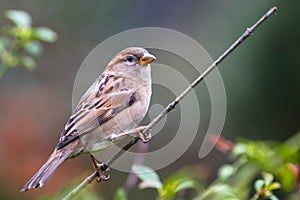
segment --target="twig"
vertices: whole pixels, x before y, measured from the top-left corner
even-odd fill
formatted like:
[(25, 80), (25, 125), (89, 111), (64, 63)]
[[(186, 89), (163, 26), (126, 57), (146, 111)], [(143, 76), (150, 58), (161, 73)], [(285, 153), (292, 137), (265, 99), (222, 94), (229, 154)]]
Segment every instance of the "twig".
[(96, 176), (97, 178), (97, 171), (95, 171), (95, 172), (86, 178), (77, 186), (62, 199), (65, 200), (70, 200), (74, 198), (72, 197), (74, 197), (84, 188), (95, 179)]
[[(272, 7), (269, 11), (264, 14), (258, 21), (249, 28), (247, 28), (245, 32), (215, 61), (187, 88), (173, 101), (165, 108), (163, 112), (158, 115), (153, 121), (143, 128), (142, 134), (148, 133), (152, 127), (158, 123), (163, 117), (176, 107), (177, 104), (196, 86), (214, 69), (235, 49), (244, 41), (250, 36), (251, 36), (258, 26), (259, 26), (272, 15), (277, 11), (277, 7)], [(67, 195), (64, 199), (65, 200), (71, 199), (92, 181), (97, 177), (97, 173), (95, 172), (88, 177), (80, 184)], [(130, 148), (135, 144), (136, 144), (139, 139), (138, 137), (135, 137), (118, 152), (111, 158), (105, 163), (105, 169), (115, 161), (121, 156)], [(126, 135), (136, 133), (138, 128), (132, 130), (124, 133), (121, 135)]]

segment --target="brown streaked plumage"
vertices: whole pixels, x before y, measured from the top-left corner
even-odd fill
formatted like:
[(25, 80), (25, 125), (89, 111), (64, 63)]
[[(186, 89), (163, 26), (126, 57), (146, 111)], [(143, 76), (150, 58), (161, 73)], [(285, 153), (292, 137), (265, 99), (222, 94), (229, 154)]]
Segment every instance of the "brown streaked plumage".
[(111, 140), (108, 136), (124, 132), (137, 126), (147, 112), (151, 96), (151, 82), (150, 63), (157, 58), (150, 54), (145, 49), (136, 47), (130, 47), (120, 52), (113, 58), (104, 71), (89, 88), (80, 100), (77, 106), (72, 113), (62, 133), (58, 143), (54, 151), (43, 166), (39, 170), (24, 186), (20, 191), (26, 191), (32, 188), (42, 187), (48, 180), (59, 165), (67, 159), (72, 158), (82, 153), (87, 153), (101, 150), (110, 146), (119, 139)]

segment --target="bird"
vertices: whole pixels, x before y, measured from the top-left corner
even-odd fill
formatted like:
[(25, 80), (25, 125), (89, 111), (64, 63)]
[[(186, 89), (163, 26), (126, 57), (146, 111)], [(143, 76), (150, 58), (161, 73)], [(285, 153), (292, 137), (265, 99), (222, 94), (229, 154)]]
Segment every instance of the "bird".
[[(87, 154), (91, 156), (94, 166), (98, 172), (99, 180), (106, 180), (110, 178), (101, 171), (103, 165), (97, 163), (92, 153), (108, 148), (126, 136), (123, 135), (118, 138), (118, 135), (137, 127), (146, 114), (148, 110), (151, 98), (152, 90), (151, 69), (150, 64), (157, 58), (145, 49), (140, 47), (128, 47), (114, 56), (103, 72), (90, 86), (81, 98), (68, 120), (61, 134), (56, 147), (45, 163), (25, 185), (21, 190), (21, 193), (33, 188), (42, 187), (49, 179), (54, 172), (65, 160), (70, 159), (82, 154)], [(136, 135), (146, 142), (149, 140), (150, 133), (147, 137), (139, 131)]]

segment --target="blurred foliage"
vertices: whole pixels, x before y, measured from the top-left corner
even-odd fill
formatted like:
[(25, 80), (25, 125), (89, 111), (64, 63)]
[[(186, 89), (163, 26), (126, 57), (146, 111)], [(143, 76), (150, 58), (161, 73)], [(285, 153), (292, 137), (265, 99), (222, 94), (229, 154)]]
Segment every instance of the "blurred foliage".
[[(297, 184), (299, 184), (299, 166), (300, 156), (299, 152), (300, 136), (300, 132), (286, 142), (282, 143), (271, 141), (255, 141), (242, 139), (238, 142), (234, 144), (230, 141), (220, 138), (217, 143), (216, 147), (223, 152), (228, 152), (232, 163), (230, 164), (225, 164), (219, 168), (218, 176), (211, 184), (206, 187), (202, 182), (190, 175), (202, 172), (190, 173), (192, 168), (188, 168), (172, 175), (167, 181), (161, 181), (159, 175), (149, 167), (141, 165), (132, 165), (132, 171), (141, 181), (139, 185), (139, 189), (151, 188), (155, 189), (158, 195), (157, 199), (162, 199), (166, 200), (175, 199), (190, 199), (191, 188), (195, 191), (193, 199), (202, 200), (232, 200), (249, 199), (253, 200), (266, 199), (274, 200), (281, 199), (296, 200), (300, 191), (297, 191)], [(128, 199), (127, 195), (123, 189), (119, 188), (115, 195), (115, 200), (124, 200)], [(233, 148), (228, 149), (229, 145)], [(289, 143), (293, 140), (293, 144)], [(184, 193), (183, 191), (189, 191)]]
[[(235, 144), (223, 138), (219, 138), (215, 147), (223, 152), (227, 152), (232, 162), (231, 164), (225, 164), (219, 168), (217, 178), (210, 184), (206, 187), (203, 180), (198, 180), (199, 176), (196, 173), (203, 173), (196, 168), (186, 167), (178, 172), (171, 175), (172, 176), (163, 182), (157, 172), (146, 166), (133, 164), (132, 171), (141, 181), (138, 186), (141, 189), (151, 188), (157, 190), (157, 199), (165, 200), (178, 199), (215, 200), (238, 200), (245, 199), (258, 200), (263, 199), (276, 200), (280, 199), (293, 200), (299, 199), (300, 191), (296, 190), (299, 183), (299, 166), (300, 156), (299, 152), (300, 146), (300, 132), (284, 143), (280, 143), (272, 141), (256, 141), (241, 139)], [(123, 188), (119, 188), (116, 192), (114, 198), (116, 200), (128, 200), (128, 195)], [(85, 195), (85, 199), (95, 199), (91, 191), (91, 194)], [(80, 196), (87, 192), (86, 189)]]
[(280, 188), (281, 187), (280, 183), (276, 182), (272, 182), (274, 181), (274, 178), (272, 174), (268, 173), (262, 173), (263, 179), (260, 179), (256, 180), (255, 185), (254, 184), (256, 192), (253, 198), (251, 199), (256, 200), (260, 198), (260, 196), (273, 200), (278, 200), (278, 198), (277, 196), (273, 194), (273, 190), (276, 190)]
[(114, 198), (114, 200), (127, 200), (128, 199), (126, 194), (123, 188), (119, 188), (116, 192)]
[(28, 70), (34, 70), (36, 67), (36, 60), (41, 54), (43, 49), (41, 43), (42, 42), (52, 42), (56, 41), (57, 37), (55, 32), (49, 28), (45, 27), (40, 27), (32, 28), (32, 21), (31, 17), (27, 12), (19, 10), (8, 10), (5, 15), (6, 18), (11, 21), (12, 25), (5, 26), (1, 29), (0, 44), (0, 78), (1, 80), (9, 68), (20, 66), (24, 67)]
[(177, 194), (182, 191), (188, 189), (195, 189), (200, 192), (200, 186), (197, 182), (190, 178), (185, 176), (183, 177), (178, 177), (177, 173), (173, 175), (173, 176), (163, 183), (161, 182), (159, 177), (157, 173), (148, 167), (147, 166), (139, 165), (133, 165), (132, 168), (133, 173), (135, 173), (142, 181), (139, 185), (140, 190), (141, 189), (150, 188), (155, 188), (158, 192), (158, 199), (162, 199), (169, 200), (174, 199)]
[[(300, 156), (299, 152), (300, 146), (299, 147), (300, 141), (299, 140), (300, 132), (286, 142), (282, 143), (271, 141), (256, 141), (241, 139), (237, 142), (229, 152), (229, 156), (232, 161), (232, 164), (225, 164), (219, 168), (218, 177), (206, 191), (199, 195), (199, 199), (249, 199), (251, 195), (253, 200), (262, 199), (278, 199), (275, 193), (280, 189), (281, 199), (297, 199), (292, 196), (300, 195), (298, 190), (297, 192), (297, 186), (299, 178), (299, 166)], [(224, 139), (220, 138), (216, 146), (221, 152), (228, 151), (228, 144), (233, 143)], [(256, 178), (262, 174), (262, 178)], [(289, 143), (292, 140), (294, 144)]]

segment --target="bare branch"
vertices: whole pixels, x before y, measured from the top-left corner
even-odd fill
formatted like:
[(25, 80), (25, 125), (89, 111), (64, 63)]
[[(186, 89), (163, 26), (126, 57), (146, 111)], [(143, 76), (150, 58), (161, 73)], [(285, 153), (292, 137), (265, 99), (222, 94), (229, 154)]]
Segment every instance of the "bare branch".
[[(173, 110), (180, 101), (196, 86), (213, 70), (234, 50), (244, 41), (250, 36), (254, 34), (253, 33), (257, 28), (259, 26), (272, 15), (277, 11), (277, 7), (273, 7), (267, 12), (257, 21), (249, 28), (247, 28), (245, 32), (216, 60), (188, 87), (173, 101), (165, 108), (163, 112), (158, 115), (155, 119), (146, 126), (136, 128), (124, 133), (121, 135), (138, 134), (142, 127), (142, 133), (145, 134), (149, 132), (151, 128), (157, 124), (160, 120), (172, 110)], [(118, 152), (111, 158), (105, 163), (104, 170), (126, 152), (130, 148), (135, 144), (136, 144), (139, 139), (138, 137), (135, 137)], [(64, 199), (65, 200), (71, 199), (77, 194), (92, 181), (97, 177), (97, 172), (95, 172), (88, 177), (80, 184), (67, 195)]]
[(86, 178), (78, 185), (62, 199), (65, 200), (70, 200), (74, 198), (72, 197), (74, 197), (84, 188), (94, 180), (97, 176), (97, 171), (95, 171), (95, 172)]

